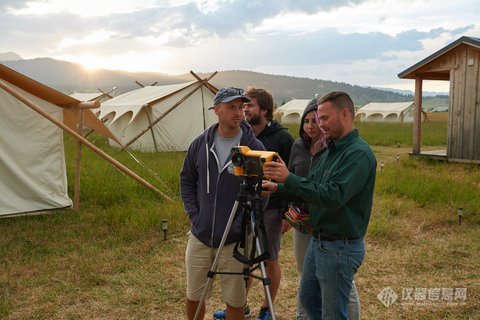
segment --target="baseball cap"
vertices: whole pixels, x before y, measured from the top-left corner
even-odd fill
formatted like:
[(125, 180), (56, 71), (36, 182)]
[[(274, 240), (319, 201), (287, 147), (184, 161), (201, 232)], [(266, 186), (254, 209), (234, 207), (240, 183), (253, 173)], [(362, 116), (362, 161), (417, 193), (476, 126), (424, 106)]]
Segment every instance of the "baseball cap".
[[(217, 104), (229, 102), (239, 98), (243, 100), (245, 102), (250, 102), (250, 98), (249, 98), (245, 95), (245, 91), (243, 89), (231, 87), (222, 87), (216, 94), (214, 98), (214, 105), (219, 105)], [(213, 107), (208, 108), (213, 110)]]

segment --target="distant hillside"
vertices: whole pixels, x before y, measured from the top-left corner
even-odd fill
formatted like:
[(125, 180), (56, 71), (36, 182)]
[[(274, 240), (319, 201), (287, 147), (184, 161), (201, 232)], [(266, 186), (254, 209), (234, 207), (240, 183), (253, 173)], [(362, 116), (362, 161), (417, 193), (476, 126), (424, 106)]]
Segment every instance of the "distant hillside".
[[(244, 88), (250, 85), (267, 88), (274, 94), (277, 104), (280, 105), (294, 98), (303, 99), (313, 98), (316, 94), (321, 95), (334, 90), (340, 90), (349, 93), (354, 101), (355, 105), (361, 106), (372, 101), (379, 102), (394, 102), (409, 101), (413, 100), (413, 96), (388, 91), (371, 88), (365, 88), (360, 86), (352, 85), (346, 83), (287, 76), (271, 75), (248, 71), (224, 71), (218, 73), (210, 82), (218, 87), (225, 86), (234, 86)], [(205, 78), (209, 74), (198, 74)], [(188, 75), (181, 75), (185, 77)]]
[[(403, 90), (390, 88), (372, 87), (372, 88), (381, 90), (390, 91), (402, 94), (409, 95), (414, 95), (414, 92), (411, 90)], [(445, 92), (429, 91), (422, 91), (423, 97), (440, 96), (445, 96), (446, 94)]]
[[(38, 59), (1, 61), (7, 66), (32, 78), (67, 94), (75, 92), (90, 92), (100, 90), (109, 91), (114, 87), (118, 88), (115, 93), (119, 94), (139, 88), (135, 80), (145, 85), (150, 85), (155, 82), (159, 85), (172, 84), (195, 80), (190, 74), (177, 75), (143, 72), (137, 73), (100, 69), (92, 71), (88, 71), (79, 64), (47, 58), (36, 58)], [(313, 98), (315, 94), (322, 95), (330, 91), (339, 90), (348, 92), (352, 97), (356, 106), (360, 107), (370, 102), (390, 102), (413, 101), (413, 95), (372, 88), (367, 88), (346, 83), (278, 75), (272, 75), (248, 71), (220, 71), (210, 82), (217, 87), (230, 86), (245, 88), (250, 85), (267, 88), (273, 93), (278, 107), (293, 98), (306, 99)], [(208, 77), (211, 73), (200, 74), (201, 78)], [(448, 100), (444, 97), (439, 99), (445, 101), (444, 105), (448, 105)]]
[(23, 60), (23, 58), (19, 55), (13, 52), (7, 52), (5, 53), (0, 53), (0, 62), (3, 61), (12, 61)]
[(427, 111), (431, 111), (431, 110), (440, 108), (441, 109), (448, 109), (449, 107), (449, 100), (448, 95), (436, 95), (438, 96), (427, 97), (423, 97), (422, 100), (422, 106), (423, 110)]
[[(17, 61), (3, 61), (2, 63), (9, 67), (34, 79), (67, 94), (70, 94), (76, 91), (81, 92), (88, 92), (97, 91), (98, 88), (104, 91), (108, 91), (117, 86), (117, 94), (140, 88), (141, 87), (134, 82), (137, 81), (144, 85), (149, 85), (156, 82), (160, 85), (179, 83), (185, 80), (159, 73), (147, 73), (149, 72), (135, 73), (100, 69), (92, 71), (88, 71), (79, 64), (47, 58), (38, 58), (34, 59)], [(194, 79), (191, 76), (190, 81)]]

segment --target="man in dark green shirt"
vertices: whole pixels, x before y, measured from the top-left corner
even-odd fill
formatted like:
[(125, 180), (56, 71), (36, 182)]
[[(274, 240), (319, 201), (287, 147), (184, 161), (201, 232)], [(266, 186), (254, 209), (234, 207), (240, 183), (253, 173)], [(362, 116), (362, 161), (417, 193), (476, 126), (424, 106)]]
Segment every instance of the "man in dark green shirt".
[(300, 298), (311, 319), (347, 319), (348, 299), (355, 273), (363, 261), (365, 253), (364, 238), (367, 229), (371, 211), (376, 171), (376, 159), (369, 145), (361, 138), (354, 126), (354, 105), (349, 95), (344, 92), (330, 92), (318, 100), (319, 125), (324, 130), (328, 143), (328, 149), (321, 156), (316, 166), (312, 168), (307, 178), (302, 178), (290, 173), (283, 162), (267, 162), (264, 172), (266, 178), (278, 181), (275, 183), (266, 181), (263, 185), (266, 195), (275, 192), (281, 195), (297, 198), (308, 203), (313, 236), (306, 254), (302, 279), (300, 287)]

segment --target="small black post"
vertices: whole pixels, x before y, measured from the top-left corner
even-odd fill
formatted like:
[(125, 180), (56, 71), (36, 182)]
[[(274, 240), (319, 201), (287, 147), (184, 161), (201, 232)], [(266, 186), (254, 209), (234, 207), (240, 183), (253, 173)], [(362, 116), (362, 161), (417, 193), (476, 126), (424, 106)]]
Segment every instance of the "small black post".
[(168, 220), (166, 219), (162, 219), (162, 228), (164, 235), (164, 241), (168, 240), (167, 239), (168, 222)]
[(458, 219), (458, 225), (461, 225), (462, 221), (463, 212), (463, 208), (459, 208), (457, 209)]

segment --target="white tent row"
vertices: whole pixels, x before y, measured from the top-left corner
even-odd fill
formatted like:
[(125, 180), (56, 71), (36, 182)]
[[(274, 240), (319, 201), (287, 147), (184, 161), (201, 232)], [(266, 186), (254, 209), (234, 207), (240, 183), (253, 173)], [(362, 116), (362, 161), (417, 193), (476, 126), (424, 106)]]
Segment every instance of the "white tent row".
[(288, 124), (299, 124), (304, 111), (310, 99), (293, 99), (286, 103), (275, 110), (274, 114), (274, 118), (280, 120), (281, 123)]
[(374, 102), (369, 103), (357, 110), (356, 114), (356, 118), (363, 122), (413, 122), (413, 118), (414, 102), (394, 102), (388, 103), (384, 102), (380, 103)]
[(123, 94), (113, 98), (101, 104), (99, 118), (104, 120), (107, 126), (122, 144), (134, 150), (149, 152), (162, 151), (185, 151), (196, 136), (209, 126), (216, 122), (217, 118), (212, 110), (207, 109), (213, 105), (214, 94), (218, 89), (207, 83), (208, 79), (184, 83), (160, 86), (146, 86)]
[[(413, 122), (413, 112), (414, 102), (408, 102), (378, 103), (372, 102), (358, 109), (356, 113), (356, 118), (363, 122), (377, 121), (390, 122)], [(286, 124), (298, 124), (309, 101), (309, 99), (293, 99), (275, 110), (274, 117), (277, 119)]]

